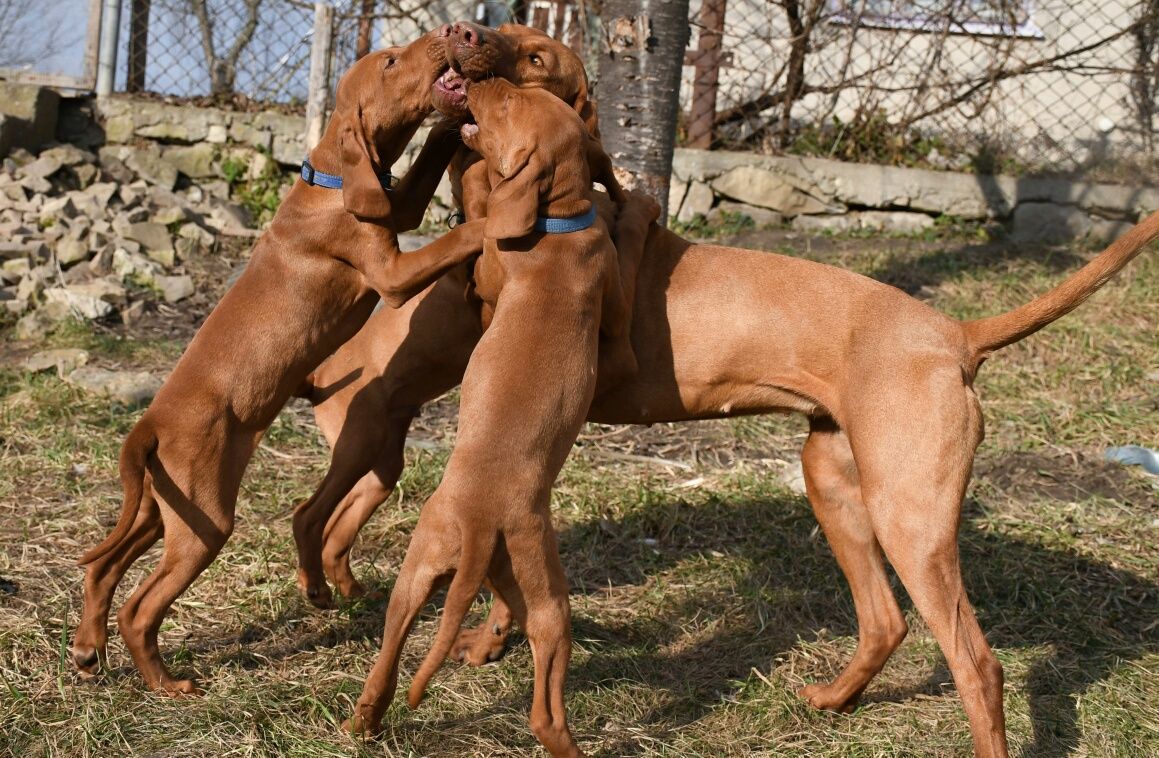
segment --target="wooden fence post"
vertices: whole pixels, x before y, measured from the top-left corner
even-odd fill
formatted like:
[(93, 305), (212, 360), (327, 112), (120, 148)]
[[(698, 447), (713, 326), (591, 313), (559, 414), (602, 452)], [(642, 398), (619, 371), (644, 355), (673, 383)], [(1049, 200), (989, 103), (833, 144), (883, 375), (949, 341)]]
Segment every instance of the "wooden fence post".
[(700, 28), (698, 49), (686, 53), (685, 64), (694, 66), (695, 70), (686, 142), (687, 146), (708, 149), (711, 145), (714, 134), (719, 73), (720, 68), (727, 66), (731, 59), (731, 54), (721, 52), (727, 0), (703, 0), (699, 14)]
[(328, 102), (333, 33), (334, 8), (328, 3), (315, 3), (315, 15), (312, 39), (309, 84), (306, 118), (306, 147), (308, 151), (318, 144), (322, 136), (325, 123), (327, 102)]

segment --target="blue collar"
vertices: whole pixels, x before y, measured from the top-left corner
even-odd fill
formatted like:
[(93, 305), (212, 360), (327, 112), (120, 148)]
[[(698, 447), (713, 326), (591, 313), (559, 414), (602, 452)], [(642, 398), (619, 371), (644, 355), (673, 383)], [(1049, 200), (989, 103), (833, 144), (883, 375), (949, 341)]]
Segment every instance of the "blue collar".
[(570, 233), (588, 229), (594, 224), (596, 217), (596, 211), (593, 204), (587, 213), (580, 216), (565, 218), (559, 218), (537, 217), (535, 224), (534, 231), (552, 234)]
[[(329, 189), (341, 189), (344, 183), (341, 176), (324, 173), (315, 169), (310, 163), (308, 159), (302, 162), (301, 177), (308, 185), (321, 187)], [(379, 175), (379, 179), (384, 189), (388, 191), (392, 189), (393, 176), (388, 172)]]

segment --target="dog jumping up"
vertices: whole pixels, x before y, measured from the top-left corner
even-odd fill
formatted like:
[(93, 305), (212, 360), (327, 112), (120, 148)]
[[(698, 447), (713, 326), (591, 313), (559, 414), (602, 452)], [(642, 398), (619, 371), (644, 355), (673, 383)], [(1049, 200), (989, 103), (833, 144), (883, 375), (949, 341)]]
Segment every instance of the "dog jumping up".
[(450, 26), (430, 33), (404, 48), (390, 48), (362, 58), (341, 80), (333, 116), (322, 139), (303, 166), (302, 180), (296, 183), (257, 244), (246, 269), (199, 330), (163, 387), (124, 443), (119, 463), (125, 503), (113, 532), (79, 561), (86, 566), (82, 617), (71, 647), (74, 662), (84, 675), (96, 674), (106, 651), (108, 614), (115, 589), (128, 567), (161, 536), (166, 546), (156, 569), (118, 611), (119, 630), (147, 687), (171, 694), (197, 694), (192, 680), (174, 678), (164, 665), (157, 644), (158, 629), (170, 605), (212, 561), (231, 534), (240, 480), (260, 437), (309, 372), (362, 327), (380, 296), (395, 308), (481, 249), (482, 223), (466, 224), (417, 252), (401, 254), (396, 231), (417, 225), (446, 164), (459, 144), (457, 132), (445, 126), (435, 127), (414, 167), (393, 190), (387, 173), (431, 109), (431, 86), (446, 68), (444, 47)]
[[(348, 727), (355, 732), (375, 732), (394, 693), (399, 655), (416, 615), (436, 588), (450, 581), (445, 612), (436, 641), (415, 678), (408, 700), (414, 707), (455, 640), (463, 618), (484, 580), (506, 603), (527, 633), (536, 663), (531, 721), (532, 731), (554, 756), (580, 754), (567, 726), (562, 698), (571, 644), (568, 590), (550, 514), (550, 490), (579, 432), (596, 387), (597, 353), (601, 323), (624, 325), (631, 320), (618, 283), (619, 257), (607, 230), (595, 213), (586, 153), (589, 134), (576, 112), (544, 89), (521, 89), (500, 78), (469, 86), (467, 101), (477, 123), (462, 126), (464, 143), (484, 156), (492, 184), (487, 210), (484, 253), (475, 266), (476, 292), (493, 316), (467, 367), (460, 407), (458, 437), (441, 484), (424, 506), (388, 604), (382, 648)], [(646, 227), (660, 210), (650, 199), (640, 198), (652, 211)]]

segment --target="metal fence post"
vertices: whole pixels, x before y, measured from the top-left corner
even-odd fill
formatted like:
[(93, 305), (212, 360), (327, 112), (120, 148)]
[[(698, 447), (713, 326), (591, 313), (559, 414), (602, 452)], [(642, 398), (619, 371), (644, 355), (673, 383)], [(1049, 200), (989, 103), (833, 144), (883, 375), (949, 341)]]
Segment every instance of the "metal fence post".
[(306, 120), (306, 146), (308, 151), (318, 144), (322, 136), (329, 91), (330, 67), (332, 51), (334, 7), (325, 3), (315, 3), (315, 12), (312, 42)]
[(117, 53), (119, 45), (119, 40), (121, 5), (121, 0), (105, 0), (101, 18), (100, 42), (97, 71), (96, 94), (100, 97), (107, 97), (112, 93), (115, 82)]

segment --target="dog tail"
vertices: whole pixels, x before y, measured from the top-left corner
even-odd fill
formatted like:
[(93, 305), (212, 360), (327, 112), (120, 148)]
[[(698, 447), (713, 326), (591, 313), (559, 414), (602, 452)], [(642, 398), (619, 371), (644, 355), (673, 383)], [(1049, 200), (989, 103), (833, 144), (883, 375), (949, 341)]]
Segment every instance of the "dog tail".
[(458, 635), (462, 622), (476, 597), (486, 575), (494, 552), (495, 533), (489, 532), (482, 535), (472, 536), (465, 540), (460, 559), (460, 566), (449, 587), (444, 605), (444, 611), (434, 642), (416, 674), (408, 691), (407, 700), (411, 708), (417, 708), (424, 696), (427, 685), (449, 653)]
[(78, 565), (84, 566), (98, 559), (126, 537), (136, 519), (144, 493), (144, 481), (148, 459), (157, 449), (158, 439), (155, 429), (148, 420), (143, 420), (136, 425), (128, 436), (122, 448), (120, 459), (120, 474), (124, 495), (123, 505), (118, 521), (113, 530), (102, 543), (86, 553), (78, 560)]
[(1149, 244), (1159, 237), (1159, 212), (1155, 212), (1128, 231), (1077, 272), (1050, 291), (1026, 304), (1003, 314), (963, 323), (967, 344), (972, 354), (975, 369), (994, 351), (1019, 341), (1072, 311), (1101, 287)]

